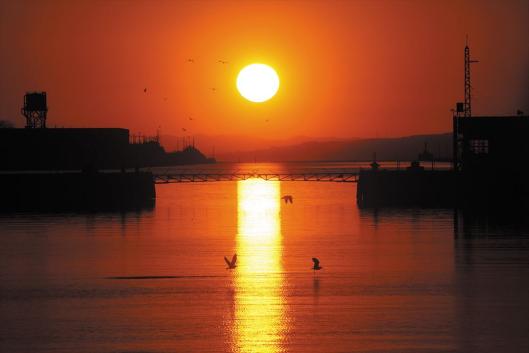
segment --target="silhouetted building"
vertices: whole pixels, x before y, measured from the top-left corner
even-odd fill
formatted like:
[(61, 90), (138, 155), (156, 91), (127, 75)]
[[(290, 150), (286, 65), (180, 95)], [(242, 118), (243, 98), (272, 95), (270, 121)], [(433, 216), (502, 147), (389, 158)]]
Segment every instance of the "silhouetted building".
[[(529, 209), (529, 172), (526, 171), (529, 160), (529, 116), (524, 116), (522, 111), (517, 111), (517, 116), (495, 117), (473, 117), (471, 108), (472, 88), (470, 74), (470, 65), (479, 62), (470, 58), (470, 49), (466, 44), (464, 54), (464, 72), (465, 100), (456, 104), (453, 119), (453, 171), (435, 171), (427, 172), (418, 168), (419, 164), (413, 165), (403, 173), (388, 171), (360, 171), (357, 192), (357, 201), (360, 206), (375, 207), (386, 205), (446, 205), (475, 208), (494, 208)], [(433, 155), (425, 149), (419, 156), (420, 160), (433, 160)]]
[(469, 118), (459, 117), (454, 117), (454, 160), (456, 170), (463, 172), (476, 173), (488, 172), (489, 173), (518, 171), (529, 162), (529, 116), (508, 116), (506, 117), (473, 117)]
[[(45, 92), (34, 92), (25, 94), (22, 113), (26, 119), (26, 127), (22, 129), (11, 128), (9, 124), (4, 123), (0, 124), (0, 171), (11, 171), (7, 173), (0, 173), (0, 210), (41, 210), (46, 211), (65, 210), (136, 209), (152, 207), (155, 194), (154, 179), (152, 173), (138, 171), (141, 167), (214, 162), (192, 146), (174, 154), (167, 154), (159, 142), (159, 136), (151, 137), (141, 135), (130, 138), (129, 130), (120, 128), (46, 128), (47, 105)], [(134, 172), (127, 172), (126, 168), (134, 168)], [(112, 168), (121, 172), (109, 172)], [(19, 173), (12, 171), (24, 171)]]
[(129, 130), (118, 128), (34, 128), (12, 129), (0, 129), (0, 170), (80, 170), (91, 171), (105, 169), (115, 169), (205, 163), (213, 163), (214, 159), (209, 159), (193, 146), (188, 146), (182, 151), (167, 153), (155, 138), (134, 139), (134, 143), (130, 143)]
[(434, 170), (428, 171), (421, 167), (416, 160), (404, 171), (378, 170), (360, 170), (357, 191), (357, 202), (360, 207), (408, 206), (437, 207), (460, 207), (468, 209), (498, 209), (525, 210), (529, 209), (529, 175), (526, 166), (529, 162), (529, 116), (491, 117), (466, 117), (457, 114), (453, 119), (454, 129), (454, 170)]
[(458, 196), (467, 203), (479, 200), (488, 205), (495, 203), (528, 203), (529, 189), (527, 182), (528, 175), (525, 170), (529, 160), (529, 116), (483, 117), (465, 117), (455, 116), (453, 120), (454, 130), (454, 168), (459, 175), (458, 190)]
[(24, 129), (0, 129), (0, 170), (78, 170), (90, 168), (104, 169), (109, 168), (119, 168), (128, 163), (129, 134), (128, 130), (116, 128), (28, 128)]

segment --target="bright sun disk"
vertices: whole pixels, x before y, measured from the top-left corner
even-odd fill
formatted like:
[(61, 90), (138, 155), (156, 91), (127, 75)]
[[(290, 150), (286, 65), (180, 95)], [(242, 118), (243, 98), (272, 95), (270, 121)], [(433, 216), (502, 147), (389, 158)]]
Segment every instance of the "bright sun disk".
[(279, 87), (279, 78), (275, 70), (268, 65), (255, 63), (244, 67), (239, 73), (237, 79), (237, 89), (242, 96), (248, 100), (256, 103), (267, 101), (275, 95)]

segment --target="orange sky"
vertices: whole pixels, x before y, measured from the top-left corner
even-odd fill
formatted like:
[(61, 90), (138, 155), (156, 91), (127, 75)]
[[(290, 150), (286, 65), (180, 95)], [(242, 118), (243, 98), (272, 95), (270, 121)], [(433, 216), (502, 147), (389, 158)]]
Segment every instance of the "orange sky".
[[(32, 90), (47, 90), (49, 110), (48, 126), (97, 127), (127, 127), (133, 132), (154, 134), (159, 126), (163, 134), (181, 135), (183, 127), (191, 134), (220, 135), (233, 134), (264, 138), (285, 138), (302, 135), (313, 137), (381, 137), (450, 131), (451, 127), (451, 108), (463, 95), (463, 53), (465, 34), (469, 34), (472, 53), (481, 62), (473, 66), (474, 114), (514, 114), (518, 108), (529, 113), (529, 5), (528, 1), (382, 1), (299, 2), (143, 1), (6, 1), (0, 3), (0, 117), (24, 125), (20, 112), (24, 92)], [(243, 66), (253, 62), (262, 62), (273, 66), (280, 74), (281, 86), (276, 98), (261, 104), (251, 103), (240, 97), (235, 87), (236, 75)], [(218, 59), (230, 61), (227, 65), (215, 63)]]

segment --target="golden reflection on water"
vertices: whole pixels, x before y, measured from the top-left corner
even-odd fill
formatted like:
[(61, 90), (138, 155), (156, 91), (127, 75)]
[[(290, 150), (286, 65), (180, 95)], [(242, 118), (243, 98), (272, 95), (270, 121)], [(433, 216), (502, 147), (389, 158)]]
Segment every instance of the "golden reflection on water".
[(239, 257), (239, 263), (235, 275), (235, 314), (236, 320), (234, 332), (234, 351), (243, 352), (276, 352), (280, 351), (285, 332), (287, 328), (284, 319), (284, 300), (282, 293), (283, 277), (281, 259), (282, 247), (280, 213), (280, 182), (257, 179), (251, 179), (238, 182), (238, 214), (237, 253)]

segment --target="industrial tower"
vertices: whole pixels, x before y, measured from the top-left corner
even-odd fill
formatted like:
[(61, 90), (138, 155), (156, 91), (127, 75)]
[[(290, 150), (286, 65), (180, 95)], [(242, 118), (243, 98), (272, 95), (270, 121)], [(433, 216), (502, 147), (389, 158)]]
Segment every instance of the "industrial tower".
[(463, 116), (466, 117), (472, 117), (471, 104), (471, 92), (472, 88), (471, 83), (471, 75), (470, 64), (480, 62), (476, 60), (471, 60), (470, 55), (470, 50), (468, 44), (468, 38), (465, 48), (465, 79), (464, 77), (465, 87), (464, 107)]
[(463, 137), (460, 133), (458, 121), (459, 118), (472, 118), (472, 113), (471, 102), (472, 96), (471, 73), (471, 64), (479, 62), (475, 60), (470, 59), (470, 50), (468, 44), (468, 39), (467, 37), (464, 53), (464, 102), (460, 102), (456, 103), (456, 109), (453, 116), (453, 166), (455, 171), (462, 171), (462, 163)]
[(26, 119), (26, 128), (46, 128), (47, 107), (46, 96), (46, 92), (33, 92), (31, 93), (27, 92), (24, 97), (24, 104), (21, 110), (22, 113)]

